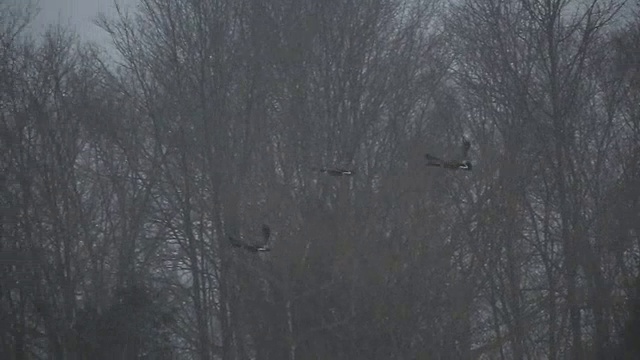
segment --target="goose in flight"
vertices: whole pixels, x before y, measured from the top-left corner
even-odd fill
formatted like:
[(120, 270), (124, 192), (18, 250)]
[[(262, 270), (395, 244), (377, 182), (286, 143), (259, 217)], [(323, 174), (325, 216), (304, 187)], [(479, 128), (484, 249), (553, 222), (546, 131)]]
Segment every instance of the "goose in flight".
[(268, 244), (271, 232), (270, 227), (263, 223), (262, 230), (264, 240), (264, 244), (262, 245), (247, 244), (242, 242), (231, 236), (228, 237), (230, 242), (232, 246), (237, 248), (241, 248), (253, 253), (262, 252), (267, 252), (271, 250)]
[(342, 176), (353, 176), (355, 173), (355, 171), (341, 168), (317, 168), (319, 169), (314, 169), (316, 170), (322, 172), (320, 173), (325, 173), (331, 176), (337, 176), (335, 177)]
[(427, 161), (426, 166), (432, 166), (455, 170), (461, 169), (462, 170), (472, 170), (472, 163), (467, 159), (467, 155), (470, 147), (470, 143), (467, 139), (463, 137), (462, 151), (460, 159), (456, 159), (446, 160), (440, 158), (429, 154), (425, 154)]

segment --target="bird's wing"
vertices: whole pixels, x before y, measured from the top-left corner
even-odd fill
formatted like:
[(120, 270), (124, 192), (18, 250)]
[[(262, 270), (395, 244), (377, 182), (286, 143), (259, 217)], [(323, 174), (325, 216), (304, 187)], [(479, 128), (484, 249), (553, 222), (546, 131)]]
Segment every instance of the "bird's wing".
[(245, 245), (243, 244), (233, 237), (229, 236), (228, 238), (232, 246), (237, 247), (242, 247)]
[(269, 226), (265, 224), (263, 224), (262, 229), (263, 236), (265, 240), (265, 244), (266, 243), (269, 241), (270, 237), (271, 231)]
[(463, 136), (462, 151), (462, 158), (461, 160), (467, 159), (468, 152), (470, 148), (470, 142), (464, 137)]
[(431, 155), (427, 153), (426, 155), (425, 153), (425, 158), (430, 161), (442, 161), (442, 159)]

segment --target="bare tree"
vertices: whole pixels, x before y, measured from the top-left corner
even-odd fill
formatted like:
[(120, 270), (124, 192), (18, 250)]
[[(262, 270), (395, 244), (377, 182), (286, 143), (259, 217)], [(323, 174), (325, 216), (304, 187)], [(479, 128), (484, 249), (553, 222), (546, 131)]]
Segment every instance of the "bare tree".
[[(591, 3), (469, 0), (445, 7), (439, 2), (391, 0), (274, 1), (142, 0), (136, 10), (98, 21), (113, 40), (117, 53), (111, 60), (95, 46), (84, 45), (63, 31), (50, 31), (39, 44), (20, 38), (21, 22), (3, 22), (0, 79), (0, 349), (5, 357), (99, 358), (120, 357), (223, 359), (370, 358), (604, 358), (614, 346), (625, 349), (622, 332), (634, 333), (633, 316), (622, 304), (637, 296), (632, 280), (638, 278), (638, 144), (636, 24), (612, 33), (617, 5), (595, 1)], [(464, 136), (470, 140), (471, 172), (426, 166), (425, 153), (454, 154)], [(317, 169), (345, 169), (337, 177)], [(267, 244), (262, 251), (245, 244)]]
[[(501, 315), (506, 326), (513, 358), (531, 357), (538, 350), (527, 344), (526, 329), (533, 313), (524, 309), (539, 305), (540, 297), (546, 298), (545, 316), (548, 322), (547, 333), (548, 357), (566, 356), (584, 358), (583, 336), (585, 327), (582, 311), (585, 305), (582, 294), (587, 281), (595, 283), (599, 293), (604, 291), (603, 280), (593, 243), (599, 241), (590, 235), (591, 214), (580, 210), (591, 206), (590, 201), (599, 201), (587, 194), (587, 189), (597, 187), (608, 168), (605, 147), (614, 137), (611, 131), (613, 118), (596, 106), (590, 107), (599, 98), (593, 81), (594, 69), (603, 64), (599, 48), (604, 30), (617, 10), (616, 5), (594, 2), (576, 7), (578, 16), (570, 16), (568, 2), (498, 2), (470, 1), (459, 7), (452, 15), (453, 46), (459, 50), (458, 81), (473, 120), (469, 125), (480, 135), (496, 133), (502, 141), (492, 177), (500, 190), (493, 193), (504, 207), (495, 210), (510, 215), (490, 226), (497, 226), (504, 237), (498, 248), (506, 252), (491, 254), (499, 259), (494, 264), (506, 263), (491, 277), (504, 278), (504, 286), (494, 282), (491, 288), (506, 297), (490, 298), (490, 302), (498, 301), (506, 316)], [(594, 337), (597, 353), (604, 355), (607, 333), (600, 300), (592, 304), (596, 323)], [(571, 339), (562, 338), (563, 330), (560, 321), (567, 309)], [(537, 269), (527, 276), (522, 272), (522, 268)], [(579, 276), (581, 266), (591, 279)], [(503, 337), (496, 326), (496, 337)], [(604, 160), (593, 163), (594, 158)]]

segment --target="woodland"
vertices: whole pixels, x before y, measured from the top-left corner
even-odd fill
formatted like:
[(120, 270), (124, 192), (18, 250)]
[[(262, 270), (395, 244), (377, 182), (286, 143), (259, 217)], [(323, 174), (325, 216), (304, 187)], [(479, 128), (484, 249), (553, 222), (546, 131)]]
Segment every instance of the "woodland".
[[(0, 358), (14, 360), (156, 359), (160, 360), (451, 359), (640, 359), (640, 3), (592, 0), (140, 0), (133, 9), (118, 8), (117, 17), (96, 17), (96, 26), (109, 35), (109, 44), (87, 43), (71, 30), (57, 25), (36, 37), (26, 30), (37, 12), (34, 2), (0, 0)], [(425, 153), (454, 156), (464, 136), (469, 142), (470, 171), (425, 166)], [(343, 177), (317, 170), (326, 167), (352, 170)], [(266, 237), (269, 249), (254, 245)]]

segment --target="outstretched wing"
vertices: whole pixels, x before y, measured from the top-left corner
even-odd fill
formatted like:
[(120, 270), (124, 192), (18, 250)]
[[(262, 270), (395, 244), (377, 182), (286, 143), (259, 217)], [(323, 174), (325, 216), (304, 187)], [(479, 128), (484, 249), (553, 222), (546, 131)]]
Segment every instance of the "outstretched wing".
[(314, 170), (334, 176), (336, 176), (333, 174), (334, 170), (326, 168), (314, 168)]
[(441, 162), (442, 160), (442, 159), (431, 155), (427, 153), (426, 155), (425, 153), (425, 157), (428, 161)]
[(244, 244), (243, 244), (233, 237), (229, 236), (228, 238), (232, 246), (240, 248), (244, 247)]
[(436, 166), (438, 167), (443, 165), (443, 160), (440, 158), (434, 156), (427, 153), (426, 155), (425, 153), (425, 157), (427, 160), (426, 166)]
[(462, 158), (459, 160), (466, 160), (467, 158), (468, 152), (470, 148), (470, 142), (463, 136), (462, 148), (462, 152), (461, 154)]
[(265, 242), (265, 244), (269, 242), (271, 231), (269, 226), (265, 224), (263, 224), (262, 227), (262, 231)]

